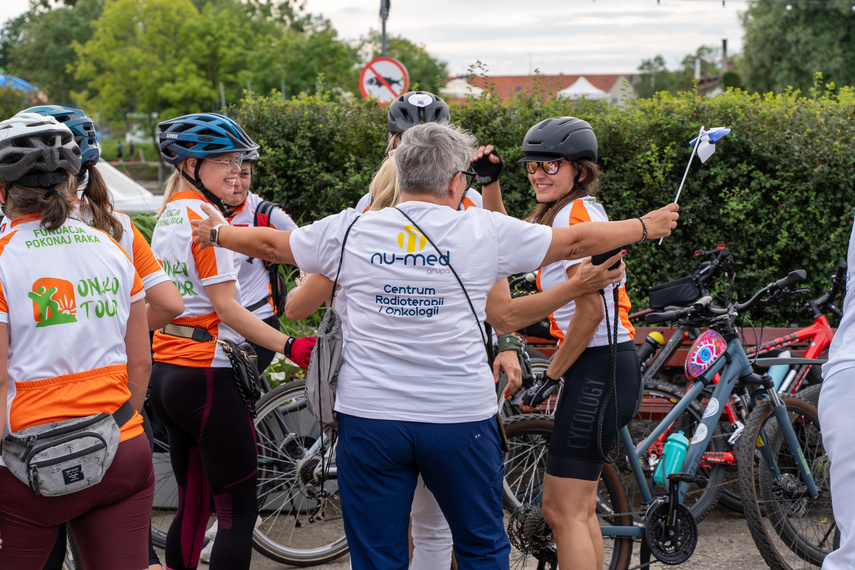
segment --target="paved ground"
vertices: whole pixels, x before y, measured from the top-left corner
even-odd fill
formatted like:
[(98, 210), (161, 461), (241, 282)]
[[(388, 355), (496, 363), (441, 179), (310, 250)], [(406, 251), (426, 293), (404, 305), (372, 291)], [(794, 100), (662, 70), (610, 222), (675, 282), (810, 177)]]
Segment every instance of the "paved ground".
[[(765, 568), (766, 566), (755, 546), (744, 518), (740, 515), (721, 507), (717, 507), (710, 516), (699, 525), (699, 542), (693, 557), (682, 566), (696, 570), (752, 570)], [(254, 551), (251, 570), (281, 570), (295, 567), (276, 563)], [(332, 563), (314, 567), (318, 570), (349, 570), (349, 557), (346, 556)], [(638, 564), (637, 556), (638, 546), (634, 547), (635, 559), (634, 565)], [(668, 568), (658, 563), (651, 566), (655, 568)], [(524, 570), (534, 570), (535, 564), (530, 564)], [(199, 565), (200, 570), (204, 570), (208, 565)]]

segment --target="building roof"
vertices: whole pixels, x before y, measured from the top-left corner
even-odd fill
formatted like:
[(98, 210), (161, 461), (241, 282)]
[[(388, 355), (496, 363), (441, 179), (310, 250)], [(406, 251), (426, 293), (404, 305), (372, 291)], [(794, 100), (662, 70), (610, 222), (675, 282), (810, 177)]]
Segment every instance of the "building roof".
[(507, 99), (518, 93), (531, 91), (537, 86), (548, 95), (550, 100), (558, 92), (571, 86), (583, 77), (594, 87), (606, 92), (610, 91), (621, 78), (630, 79), (631, 74), (574, 74), (570, 75), (555, 75), (493, 76), (484, 77), (479, 75), (468, 79), (471, 84), (480, 88), (488, 89), (491, 85), (499, 99)]

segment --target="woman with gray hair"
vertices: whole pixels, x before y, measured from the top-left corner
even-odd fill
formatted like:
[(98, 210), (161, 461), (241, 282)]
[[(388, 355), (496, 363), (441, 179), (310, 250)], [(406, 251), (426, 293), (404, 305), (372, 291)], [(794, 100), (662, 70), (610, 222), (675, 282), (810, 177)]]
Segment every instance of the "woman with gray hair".
[[(349, 229), (339, 281), (348, 298), (348, 327), (335, 407), (339, 418), (338, 474), (346, 532), (354, 568), (401, 568), (407, 565), (407, 523), (418, 473), (435, 495), (451, 526), (459, 568), (507, 568), (510, 548), (503, 526), (501, 497), (503, 473), (494, 384), (480, 330), (488, 292), (500, 278), (534, 269), (545, 263), (599, 254), (643, 238), (638, 220), (584, 224), (584, 228), (553, 229), (482, 210), (456, 211), (466, 185), (467, 167), (475, 149), (475, 138), (459, 128), (431, 122), (406, 130), (395, 156), (402, 201), (397, 207), (361, 214), (351, 209), (290, 232), (223, 226), (210, 235), (221, 220), (213, 208), (204, 208), (210, 219), (195, 221), (194, 239), (204, 247), (214, 244), (260, 258), (296, 264), (307, 271), (335, 278), (344, 239)], [(646, 215), (648, 237), (668, 236), (678, 220), (677, 206), (673, 204)]]

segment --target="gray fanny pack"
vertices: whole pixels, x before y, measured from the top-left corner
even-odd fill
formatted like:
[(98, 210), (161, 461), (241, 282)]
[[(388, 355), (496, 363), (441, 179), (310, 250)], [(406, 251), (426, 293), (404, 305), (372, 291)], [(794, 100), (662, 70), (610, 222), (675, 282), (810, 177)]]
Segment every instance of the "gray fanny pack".
[(103, 413), (30, 427), (7, 435), (2, 442), (2, 456), (6, 466), (13, 475), (32, 489), (34, 495), (59, 496), (76, 492), (99, 483), (110, 466), (118, 449), (122, 426), (133, 416), (134, 410), (128, 400), (113, 414)]

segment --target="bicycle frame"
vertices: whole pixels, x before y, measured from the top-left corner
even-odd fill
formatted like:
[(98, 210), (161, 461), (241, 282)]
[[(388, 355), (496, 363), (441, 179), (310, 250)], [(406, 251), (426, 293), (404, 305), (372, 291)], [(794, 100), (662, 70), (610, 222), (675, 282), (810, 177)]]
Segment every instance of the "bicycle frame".
[[(627, 450), (635, 449), (635, 453), (628, 454), (629, 463), (645, 504), (653, 501), (653, 494), (646, 480), (640, 459), (686, 408), (699, 396), (706, 386), (712, 383), (716, 374), (721, 374), (689, 446), (681, 469), (683, 473), (696, 473), (725, 406), (738, 381), (742, 378), (754, 375), (753, 369), (744, 349), (738, 338), (730, 338), (725, 353), (695, 381), (686, 395), (679, 401), (646, 439), (637, 446), (633, 445), (628, 427), (623, 427), (620, 431), (621, 440)], [(774, 389), (767, 390), (786, 441), (792, 453), (801, 476), (811, 497), (818, 497), (818, 490), (792, 428), (787, 420), (786, 407)], [(614, 537), (641, 536), (643, 531), (640, 527), (613, 527), (602, 527), (604, 536)], [(679, 483), (678, 497), (681, 504), (688, 491), (689, 483)], [(762, 453), (772, 472), (778, 477), (779, 473), (770, 454)]]

